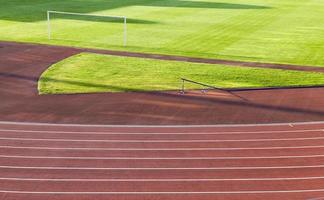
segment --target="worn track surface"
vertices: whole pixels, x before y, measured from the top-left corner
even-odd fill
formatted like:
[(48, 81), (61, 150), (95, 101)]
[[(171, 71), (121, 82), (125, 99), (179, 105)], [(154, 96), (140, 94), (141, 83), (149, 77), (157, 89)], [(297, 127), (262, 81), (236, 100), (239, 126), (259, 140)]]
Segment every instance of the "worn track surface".
[(324, 120), (324, 88), (276, 89), (237, 91), (230, 93), (219, 91), (214, 91), (207, 94), (193, 93), (181, 95), (174, 92), (156, 93), (116, 93), (76, 95), (52, 95), (38, 96), (37, 82), (40, 75), (52, 64), (70, 56), (85, 51), (81, 49), (58, 47), (52, 47), (43, 45), (23, 44), (3, 42), (0, 49), (0, 121), (22, 121), (64, 123), (105, 124), (209, 124), (232, 123), (260, 123), (310, 121)]

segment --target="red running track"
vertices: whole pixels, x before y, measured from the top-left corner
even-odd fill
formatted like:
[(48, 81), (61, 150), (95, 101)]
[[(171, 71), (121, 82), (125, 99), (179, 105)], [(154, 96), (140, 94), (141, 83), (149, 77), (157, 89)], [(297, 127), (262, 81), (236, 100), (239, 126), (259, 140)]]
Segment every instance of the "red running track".
[[(238, 124), (273, 123), (311, 121), (324, 121), (324, 87), (310, 88), (271, 89), (249, 90), (235, 90), (230, 93), (215, 91), (211, 91), (206, 94), (192, 94), (181, 95), (176, 92), (140, 92), (118, 93), (87, 94), (69, 95), (38, 95), (37, 86), (39, 77), (50, 65), (70, 56), (89, 50), (63, 47), (4, 42), (0, 42), (0, 121), (18, 121), (64, 123), (101, 124), (162, 124), (166, 125), (183, 124)], [(68, 84), (83, 85), (88, 83), (71, 82)], [(103, 53), (113, 53), (108, 51), (99, 51)], [(99, 50), (90, 50), (94, 52)]]
[[(174, 200), (261, 199), (305, 199), (314, 200), (324, 198), (324, 123), (284, 124), (278, 125), (212, 126), (99, 126), (19, 123), (0, 122), (0, 200), (73, 200), (114, 199), (141, 200), (170, 199)], [(11, 43), (1, 43), (0, 51), (0, 121), (25, 121), (62, 123), (105, 124), (184, 124), (263, 123), (324, 120), (324, 88), (313, 88), (237, 91), (232, 91), (236, 96), (217, 92), (206, 95), (180, 95), (173, 93), (132, 93), (38, 96), (37, 91), (37, 83), (39, 75), (52, 64), (84, 50), (80, 49)]]
[(319, 199), (324, 196), (324, 123), (285, 124), (232, 126), (125, 126), (38, 124), (0, 122), (0, 200), (35, 200), (46, 199), (50, 200), (121, 199), (139, 200), (166, 199), (184, 200), (191, 199), (209, 199), (213, 200), (222, 199), (263, 199), (279, 200), (288, 199)]

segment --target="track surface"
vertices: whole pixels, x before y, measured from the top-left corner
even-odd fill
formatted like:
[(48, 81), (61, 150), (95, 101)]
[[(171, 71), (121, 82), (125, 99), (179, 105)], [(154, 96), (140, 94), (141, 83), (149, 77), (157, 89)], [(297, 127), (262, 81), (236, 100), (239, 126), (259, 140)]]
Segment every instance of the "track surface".
[(39, 77), (50, 65), (70, 56), (85, 51), (80, 49), (39, 45), (11, 43), (0, 43), (0, 96), (1, 101), (0, 108), (0, 121), (20, 121), (66, 123), (103, 124), (211, 124), (234, 123), (260, 123), (310, 121), (324, 120), (324, 88), (282, 89), (265, 90), (233, 91), (232, 94), (217, 91), (211, 92), (207, 95), (199, 94), (192, 94), (180, 95), (176, 93), (128, 93), (73, 95), (54, 95), (38, 96), (37, 83)]
[[(142, 200), (164, 199), (181, 200), (216, 200), (221, 199), (232, 200), (236, 199), (245, 200), (257, 199), (268, 200), (302, 199), (311, 200), (324, 198), (324, 123), (234, 126), (106, 126), (37, 124), (0, 122), (0, 200), (93, 200), (113, 199)], [(37, 81), (40, 74), (50, 65), (62, 59), (83, 51), (79, 49), (10, 43), (2, 43), (0, 50), (0, 120), (46, 122), (121, 124), (194, 124), (282, 122), (324, 120), (324, 88), (318, 88), (236, 91), (232, 94), (214, 91), (207, 95), (195, 94), (180, 95), (175, 93), (136, 93), (112, 94), (37, 96)]]
[(124, 199), (133, 200), (171, 199), (176, 200), (205, 199), (211, 200), (226, 199), (255, 200), (316, 199), (324, 196), (324, 123), (311, 124), (210, 127), (145, 127), (72, 126), (24, 124), (15, 124), (1, 122), (0, 130), (0, 200), (7, 200), (53, 200)]

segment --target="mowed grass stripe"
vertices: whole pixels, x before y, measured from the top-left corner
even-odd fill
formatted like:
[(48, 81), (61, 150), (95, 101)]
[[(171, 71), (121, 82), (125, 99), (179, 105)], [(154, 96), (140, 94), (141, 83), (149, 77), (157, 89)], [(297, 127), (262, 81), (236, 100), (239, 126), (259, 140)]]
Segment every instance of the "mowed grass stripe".
[[(39, 82), (39, 93), (44, 94), (88, 93), (99, 92), (116, 92), (139, 91), (153, 91), (176, 90), (180, 89), (180, 78), (182, 77), (196, 81), (223, 88), (252, 87), (269, 87), (292, 86), (305, 86), (324, 85), (324, 73), (305, 72), (285, 70), (252, 68), (242, 67), (231, 67), (219, 65), (203, 64), (174, 61), (168, 61), (139, 58), (124, 57), (87, 53), (82, 53), (66, 59), (52, 66), (46, 71), (42, 75)], [(186, 84), (186, 89), (201, 89), (201, 86), (190, 84)]]
[[(188, 44), (187, 48), (190, 48), (191, 44), (191, 51), (196, 51), (209, 53), (218, 52), (222, 52), (223, 49), (230, 48), (232, 44), (234, 44), (266, 26), (274, 20), (278, 15), (270, 16), (266, 15), (265, 11), (259, 12), (261, 11), (255, 12), (249, 11), (250, 15), (246, 18), (246, 12), (238, 12), (237, 15), (226, 19), (215, 24), (212, 24), (204, 29), (201, 30), (187, 37), (192, 39), (189, 39), (187, 43)], [(266, 16), (263, 20), (254, 20), (258, 18)], [(173, 44), (169, 46), (174, 46), (178, 43)], [(177, 48), (181, 51), (181, 46)], [(269, 12), (272, 14), (274, 12)], [(244, 20), (241, 19), (244, 18)]]
[[(251, 53), (262, 60), (265, 58), (271, 58), (272, 62), (285, 63), (283, 62), (292, 63), (312, 62), (309, 60), (314, 60), (314, 65), (320, 65), (323, 60), (316, 56), (320, 52), (323, 54), (324, 41), (322, 36), (324, 30), (322, 12), (318, 13), (313, 10), (314, 6), (313, 1), (299, 1), (291, 3), (284, 13), (281, 13), (280, 18), (278, 18), (266, 27), (254, 33), (247, 38), (243, 39), (232, 46), (233, 47), (224, 53), (228, 53), (241, 54), (242, 58), (251, 54)], [(323, 4), (318, 6), (317, 10), (324, 10)], [(242, 51), (247, 45), (255, 47)], [(275, 51), (270, 51), (273, 49), (278, 49)]]
[[(179, 55), (201, 57), (266, 62), (286, 63), (304, 65), (324, 66), (324, 3), (320, 0), (276, 0), (272, 1), (266, 0), (224, 0), (220, 2), (216, 0), (114, 0), (107, 1), (103, 0), (58, 0), (54, 1), (48, 0), (33, 0), (29, 1), (17, 0), (6, 1), (0, 0), (0, 40), (6, 40), (86, 47)], [(122, 41), (122, 24), (108, 22), (102, 23), (93, 23), (88, 20), (72, 21), (64, 19), (54, 19), (53, 24), (56, 32), (60, 37), (53, 40), (47, 40), (46, 10), (57, 10), (93, 14), (124, 15), (129, 18), (128, 31), (128, 46), (125, 50)]]

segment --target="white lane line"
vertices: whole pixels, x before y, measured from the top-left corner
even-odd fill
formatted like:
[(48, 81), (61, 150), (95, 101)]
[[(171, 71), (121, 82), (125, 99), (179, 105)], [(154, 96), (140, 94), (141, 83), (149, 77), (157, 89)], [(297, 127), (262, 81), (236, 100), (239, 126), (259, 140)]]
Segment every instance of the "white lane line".
[(324, 197), (317, 197), (315, 198), (311, 198), (305, 200), (324, 200)]
[(2, 125), (11, 125), (32, 126), (47, 126), (68, 127), (97, 127), (118, 128), (196, 128), (221, 127), (258, 127), (267, 126), (265, 127), (272, 126), (285, 126), (289, 127), (289, 124), (296, 125), (315, 125), (324, 124), (324, 121), (299, 122), (281, 123), (269, 123), (247, 124), (226, 124), (204, 125), (112, 125), (90, 124), (68, 124), (52, 123), (48, 123), (26, 122), (20, 122), (4, 121), (0, 121), (1, 126)]
[(278, 133), (299, 133), (318, 132), (324, 132), (324, 129), (313, 129), (291, 130), (287, 130), (265, 131), (231, 131), (225, 132), (227, 131), (206, 132), (193, 132), (189, 133), (183, 132), (111, 132), (89, 131), (51, 131), (45, 130), (47, 131), (37, 130), (30, 130), (8, 129), (0, 129), (0, 132), (8, 132), (29, 133), (43, 133), (64, 134), (76, 134), (83, 135), (81, 134), (89, 135), (87, 134), (94, 135), (115, 135), (113, 134), (120, 135), (217, 135), (238, 134), (260, 134), (265, 133), (263, 134), (271, 133), (269, 134)]
[(301, 155), (279, 156), (260, 156), (250, 157), (246, 156), (232, 157), (94, 157), (96, 156), (88, 157), (79, 157), (75, 156), (71, 157), (49, 156), (32, 156), (12, 155), (0, 155), (0, 158), (10, 158), (31, 159), (56, 159), (77, 160), (237, 160), (258, 159), (283, 159), (304, 158), (322, 158), (324, 157), (323, 153), (318, 155)]
[(30, 146), (0, 146), (0, 148), (5, 149), (22, 149), (43, 150), (61, 150), (82, 151), (225, 151), (246, 150), (267, 150), (288, 149), (309, 149), (324, 148), (324, 145), (320, 146), (289, 146), (267, 147), (241, 147), (243, 148), (238, 147), (228, 148), (224, 147), (208, 148), (158, 148), (103, 148), (71, 147), (46, 147), (36, 146), (38, 147)]
[(0, 166), (0, 169), (14, 169), (35, 170), (108, 170), (125, 171), (123, 170), (130, 171), (144, 171), (146, 170), (151, 171), (164, 170), (168, 171), (171, 170), (176, 171), (174, 170), (179, 170), (183, 171), (184, 170), (251, 170), (282, 169), (305, 169), (312, 168), (310, 169), (320, 168), (324, 168), (324, 165), (320, 165), (290, 166), (260, 166), (254, 167), (250, 166), (232, 167), (169, 167), (171, 168), (165, 167), (160, 167), (152, 168), (148, 167), (144, 168), (143, 167), (139, 168), (121, 167), (60, 167), (38, 166), (10, 166), (2, 165), (4, 166)]
[(6, 177), (0, 177), (0, 180), (9, 181), (27, 181), (44, 182), (42, 181), (49, 182), (207, 182), (228, 181), (280, 181), (301, 180), (319, 180), (324, 179), (324, 177), (318, 176), (320, 177), (289, 177), (267, 178), (221, 178), (199, 179), (172, 179), (168, 178), (164, 179), (163, 178), (159, 179), (102, 179), (80, 178), (76, 179), (72, 178), (68, 179), (64, 178), (28, 178)]
[(317, 137), (297, 138), (289, 138), (267, 139), (244, 139), (232, 140), (228, 139), (210, 140), (157, 140), (99, 140), (93, 139), (93, 140), (71, 139), (65, 139), (43, 138), (24, 138), (4, 137), (0, 137), (0, 140), (5, 140), (26, 141), (46, 141), (67, 142), (92, 142), (113, 143), (208, 143), (229, 142), (253, 142), (274, 141), (293, 141), (314, 140), (323, 140), (324, 138), (324, 137)]
[(324, 189), (313, 189), (305, 190), (307, 189), (303, 190), (267, 190), (263, 191), (259, 190), (254, 191), (250, 190), (238, 191), (204, 191), (200, 192), (186, 191), (169, 191), (161, 192), (157, 191), (147, 192), (139, 191), (127, 192), (106, 192), (102, 191), (92, 192), (85, 192), (75, 191), (71, 192), (57, 191), (50, 191), (44, 192), (38, 191), (40, 192), (34, 191), (26, 191), (4, 190), (0, 190), (0, 193), (22, 194), (35, 194), (62, 195), (186, 195), (213, 194), (262, 194), (283, 193), (301, 193), (320, 192), (324, 192)]

